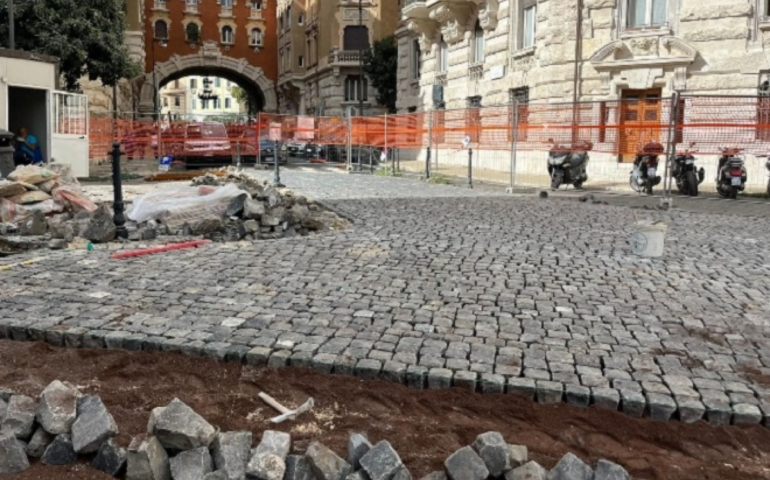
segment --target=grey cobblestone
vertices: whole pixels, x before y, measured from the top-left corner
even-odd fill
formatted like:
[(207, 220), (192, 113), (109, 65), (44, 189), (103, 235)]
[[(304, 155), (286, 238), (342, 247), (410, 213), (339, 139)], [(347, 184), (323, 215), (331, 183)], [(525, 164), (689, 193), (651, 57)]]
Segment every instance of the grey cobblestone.
[[(18, 340), (40, 340), (66, 347), (167, 351), (274, 367), (292, 365), (369, 378), (380, 377), (418, 388), (453, 385), (490, 392), (507, 392), (550, 401), (564, 401), (579, 405), (592, 404), (637, 416), (694, 421), (702, 417), (715, 424), (767, 422), (770, 393), (748, 371), (770, 376), (770, 247), (757, 240), (767, 236), (765, 224), (746, 217), (720, 214), (718, 201), (707, 214), (676, 211), (638, 214), (670, 224), (665, 258), (652, 261), (632, 256), (629, 242), (634, 216), (627, 208), (588, 205), (571, 200), (497, 196), (493, 192), (427, 185), (400, 179), (289, 171), (283, 181), (303, 195), (322, 200), (355, 221), (351, 228), (335, 234), (244, 244), (213, 245), (120, 262), (110, 260), (106, 251), (55, 251), (44, 261), (0, 272), (5, 288), (0, 294), (0, 336)], [(568, 270), (553, 260), (556, 251), (570, 255), (572, 262)], [(573, 219), (571, 229), (553, 229), (553, 217)], [(692, 251), (699, 251), (699, 262), (692, 263)]]

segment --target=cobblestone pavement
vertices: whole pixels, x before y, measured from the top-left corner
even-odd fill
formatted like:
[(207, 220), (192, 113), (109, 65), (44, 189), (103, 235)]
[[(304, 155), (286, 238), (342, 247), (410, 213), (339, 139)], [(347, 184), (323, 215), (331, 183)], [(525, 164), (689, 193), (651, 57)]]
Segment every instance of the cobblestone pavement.
[[(284, 181), (303, 194), (320, 198), (357, 221), (344, 233), (255, 243), (221, 244), (122, 261), (110, 261), (107, 251), (58, 253), (0, 272), (0, 337), (43, 340), (73, 346), (177, 351), (256, 364), (307, 366), (369, 378), (379, 376), (420, 388), (456, 386), (483, 391), (521, 393), (544, 403), (563, 402), (622, 410), (631, 415), (690, 422), (703, 418), (717, 424), (770, 422), (770, 252), (767, 221), (757, 218), (639, 210), (560, 199), (539, 200), (532, 195), (508, 197), (451, 187), (427, 186), (410, 180), (285, 171)], [(629, 243), (635, 216), (665, 220), (670, 224), (664, 260), (633, 257)]]

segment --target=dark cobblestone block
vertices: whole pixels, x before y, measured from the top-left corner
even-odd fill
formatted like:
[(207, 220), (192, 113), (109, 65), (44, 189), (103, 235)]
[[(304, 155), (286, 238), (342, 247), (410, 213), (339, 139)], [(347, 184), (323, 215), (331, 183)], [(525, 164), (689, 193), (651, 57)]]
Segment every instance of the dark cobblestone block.
[(382, 368), (382, 364), (379, 360), (367, 359), (362, 359), (364, 360), (359, 360), (355, 367), (355, 375), (360, 378), (367, 380), (372, 380), (377, 379), (380, 373)]
[(654, 393), (647, 393), (647, 403), (650, 416), (653, 420), (660, 421), (669, 421), (676, 410), (677, 407), (674, 399), (667, 395)]
[(276, 351), (271, 354), (266, 365), (270, 368), (282, 368), (288, 366), (289, 360), (291, 356), (291, 352), (287, 350), (279, 350), (281, 351)]
[(643, 394), (634, 390), (620, 390), (621, 400), (621, 407), (623, 412), (633, 417), (641, 418), (646, 410), (646, 400)]
[(496, 374), (488, 373), (482, 373), (480, 381), (482, 393), (489, 394), (495, 394), (504, 393), (506, 384), (506, 380), (504, 376)]
[(565, 396), (567, 403), (584, 408), (590, 406), (591, 394), (590, 388), (577, 385), (565, 385)]
[(334, 368), (333, 372), (336, 374), (347, 375), (353, 376), (355, 372), (355, 367), (357, 363), (357, 359), (356, 358), (344, 355), (339, 355), (335, 360)]
[(614, 389), (604, 388), (592, 388), (592, 404), (598, 407), (614, 411), (617, 411), (620, 401), (620, 396), (618, 391)]
[(265, 366), (272, 352), (271, 348), (261, 347), (255, 347), (246, 352), (245, 360), (247, 365), (256, 366)]
[(407, 369), (406, 376), (407, 386), (411, 388), (420, 389), (424, 389), (426, 385), (428, 370), (427, 368), (415, 365), (410, 365)]
[(462, 371), (455, 371), (453, 378), (453, 386), (459, 388), (472, 392), (476, 391), (478, 375), (474, 372)]
[(537, 402), (543, 404), (552, 404), (561, 403), (563, 398), (563, 386), (560, 382), (542, 381), (538, 380), (536, 384), (537, 388)]
[(453, 372), (451, 370), (440, 368), (434, 368), (429, 370), (428, 375), (428, 388), (433, 389), (445, 389), (451, 387), (452, 383)]
[(386, 361), (383, 367), (382, 375), (384, 380), (396, 383), (404, 384), (406, 380), (406, 376), (407, 366), (399, 362), (391, 361)]
[(535, 400), (536, 390), (536, 384), (534, 380), (527, 378), (509, 378), (506, 387), (506, 393), (523, 396), (531, 400)]

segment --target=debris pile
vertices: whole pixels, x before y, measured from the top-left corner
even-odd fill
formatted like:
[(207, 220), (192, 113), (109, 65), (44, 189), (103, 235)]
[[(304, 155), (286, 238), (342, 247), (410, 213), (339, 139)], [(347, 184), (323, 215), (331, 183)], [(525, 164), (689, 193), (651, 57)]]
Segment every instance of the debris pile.
[(262, 181), (230, 167), (195, 178), (190, 186), (145, 195), (134, 200), (133, 207), (128, 213), (130, 239), (149, 239), (161, 234), (170, 235), (201, 236), (216, 241), (231, 241), (287, 238), (325, 230), (337, 230), (345, 227), (347, 222), (332, 212), (313, 202), (286, 189), (277, 189)]
[[(361, 433), (350, 433), (345, 458), (314, 440), (305, 449), (293, 444), (289, 433), (265, 429), (255, 447), (251, 431), (222, 432), (180, 400), (175, 398), (166, 406), (151, 411), (146, 433), (134, 437), (126, 450), (111, 441), (117, 433), (117, 427), (99, 398), (94, 396), (83, 396), (71, 386), (54, 380), (37, 400), (20, 395), (10, 396), (7, 404), (0, 398), (0, 409), (6, 408), (0, 435), (0, 475), (18, 473), (30, 467), (28, 457), (39, 458), (45, 465), (62, 465), (74, 463), (80, 454), (95, 454), (91, 466), (112, 476), (131, 480), (412, 480), (412, 475), (391, 443), (386, 440), (373, 443)], [(595, 470), (571, 453), (566, 454), (550, 472), (536, 462), (529, 460), (527, 446), (508, 444), (499, 432), (487, 432), (477, 436), (473, 443), (452, 453), (443, 464), (443, 469), (427, 475), (423, 480), (485, 480), (489, 479), (524, 480), (629, 480), (629, 476), (624, 467), (601, 459)]]
[[(165, 189), (138, 197), (128, 202), (126, 227), (131, 241), (148, 241), (164, 236), (204, 237), (216, 241), (262, 240), (306, 235), (312, 232), (345, 228), (347, 222), (318, 204), (285, 189), (278, 189), (229, 167), (194, 178), (191, 186)], [(117, 238), (111, 203), (96, 204), (87, 198), (68, 166), (53, 164), (45, 168), (33, 166), (18, 167), (6, 180), (0, 180), (0, 255), (20, 252), (40, 248), (63, 249), (73, 245), (112, 242)]]

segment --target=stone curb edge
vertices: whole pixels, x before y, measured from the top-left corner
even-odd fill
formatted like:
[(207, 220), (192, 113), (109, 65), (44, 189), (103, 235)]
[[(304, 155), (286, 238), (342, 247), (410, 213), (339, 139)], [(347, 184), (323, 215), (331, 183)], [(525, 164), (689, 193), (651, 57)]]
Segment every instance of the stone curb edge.
[(183, 338), (152, 337), (142, 334), (120, 331), (90, 330), (82, 327), (60, 328), (26, 327), (22, 325), (0, 324), (0, 339), (19, 341), (41, 341), (57, 347), (156, 352), (177, 352), (190, 357), (198, 357), (253, 366), (311, 368), (323, 373), (354, 376), (363, 380), (379, 380), (398, 383), (414, 389), (442, 389), (454, 387), (485, 394), (516, 394), (545, 405), (564, 403), (580, 407), (594, 406), (612, 411), (618, 411), (635, 418), (650, 418), (656, 421), (678, 420), (689, 424), (703, 419), (715, 426), (738, 425), (763, 425), (770, 429), (770, 405), (741, 404), (733, 405), (687, 397), (676, 399), (666, 395), (611, 388), (586, 387), (578, 385), (566, 385), (558, 382), (488, 373), (480, 374), (473, 372), (409, 365), (394, 361), (384, 361), (323, 353), (299, 352), (217, 342), (189, 341)]

